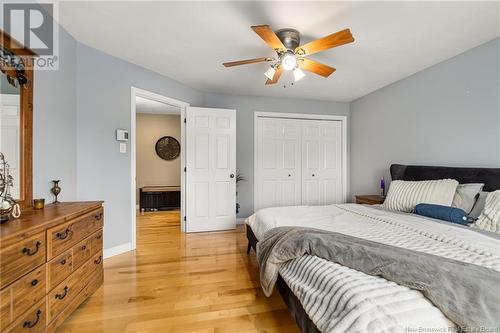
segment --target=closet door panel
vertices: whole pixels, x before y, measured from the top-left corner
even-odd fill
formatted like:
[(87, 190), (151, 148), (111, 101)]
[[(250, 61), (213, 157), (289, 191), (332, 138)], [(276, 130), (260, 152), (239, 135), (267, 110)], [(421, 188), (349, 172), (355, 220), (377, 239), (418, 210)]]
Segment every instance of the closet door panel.
[(257, 125), (257, 175), (256, 190), (257, 195), (255, 205), (256, 210), (261, 208), (294, 205), (300, 205), (301, 201), (301, 147), (300, 143), (301, 137), (301, 131), (300, 124), (295, 120), (290, 119), (268, 118), (259, 118)]
[(342, 191), (342, 125), (340, 121), (268, 118), (263, 117), (257, 119), (257, 148), (256, 191), (255, 210), (271, 207), (298, 205), (324, 205), (343, 202)]
[(318, 180), (310, 179), (309, 180), (305, 180), (303, 183), (302, 204), (305, 205), (317, 205), (320, 200), (320, 195), (321, 185)]
[(303, 149), (302, 170), (302, 182), (305, 189), (302, 193), (302, 203), (308, 205), (324, 205), (342, 202), (341, 195), (342, 188), (341, 177), (342, 173), (341, 164), (341, 142), (342, 138), (341, 127), (341, 122), (337, 121), (326, 121), (304, 120), (302, 130), (302, 145)]

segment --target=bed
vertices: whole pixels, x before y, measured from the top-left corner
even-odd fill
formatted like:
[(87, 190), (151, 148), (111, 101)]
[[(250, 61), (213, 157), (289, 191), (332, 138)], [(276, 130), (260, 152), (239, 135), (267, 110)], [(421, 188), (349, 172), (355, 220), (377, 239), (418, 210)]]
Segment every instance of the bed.
[[(419, 292), (377, 277), (368, 276), (333, 263), (324, 263), (319, 257), (305, 256), (293, 262), (285, 265), (280, 274), (276, 283), (276, 288), (289, 308), (302, 332), (314, 332), (385, 331), (395, 332), (410, 328), (429, 327), (438, 330), (444, 330), (455, 325)], [(319, 229), (329, 229), (352, 234), (357, 237), (376, 238), (378, 228), (377, 223), (365, 227), (363, 219), (370, 218), (383, 220), (379, 224), (390, 229), (390, 233), (402, 232), (394, 226), (384, 222), (391, 221), (397, 224), (398, 219), (406, 219), (405, 223), (414, 224), (422, 233), (437, 232), (450, 235), (466, 242), (473, 242), (490, 251), (500, 253), (499, 239), (457, 226), (412, 216), (399, 216), (395, 213), (390, 214), (377, 207), (368, 207), (352, 204), (336, 206), (272, 208), (259, 212), (247, 220), (247, 236), (249, 243), (248, 249), (256, 249), (256, 245), (266, 231), (276, 226), (310, 224)], [(489, 192), (500, 189), (500, 169), (435, 167), (419, 166), (391, 165), (391, 175), (393, 180), (428, 180), (448, 178), (455, 179), (461, 183), (485, 183), (484, 191)], [(336, 295), (323, 295), (320, 299), (318, 294), (325, 293), (325, 287), (317, 281), (329, 281), (335, 288), (329, 287)], [(314, 275), (297, 278), (297, 269), (307, 271), (312, 267), (325, 267), (314, 271)], [(336, 303), (337, 307), (319, 305), (326, 297), (328, 305)], [(378, 297), (376, 302), (371, 302), (369, 290)], [(390, 320), (396, 320), (406, 326), (391, 325)], [(491, 261), (494, 269), (500, 269), (499, 263)], [(380, 303), (381, 293), (385, 295), (384, 302)], [(345, 302), (341, 308), (337, 302)], [(393, 237), (392, 241), (397, 241), (398, 237)], [(351, 281), (359, 281), (354, 286)], [(328, 309), (338, 309), (331, 313)], [(319, 289), (316, 285), (321, 285), (323, 289)], [(378, 237), (385, 237), (382, 232)], [(331, 228), (333, 220), (336, 225)]]

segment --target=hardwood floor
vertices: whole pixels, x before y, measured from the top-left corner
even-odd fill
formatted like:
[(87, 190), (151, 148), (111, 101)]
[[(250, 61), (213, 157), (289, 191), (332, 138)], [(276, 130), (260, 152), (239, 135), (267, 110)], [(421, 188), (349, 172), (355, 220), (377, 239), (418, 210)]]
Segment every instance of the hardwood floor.
[(254, 254), (246, 255), (247, 244), (243, 226), (234, 231), (211, 233), (185, 234), (180, 232), (180, 218), (178, 212), (157, 212), (138, 215), (137, 250), (104, 261), (105, 276), (104, 285), (65, 322), (57, 332), (141, 332), (145, 333), (162, 332), (300, 332), (277, 292), (269, 299), (264, 296), (259, 285), (257, 261)]

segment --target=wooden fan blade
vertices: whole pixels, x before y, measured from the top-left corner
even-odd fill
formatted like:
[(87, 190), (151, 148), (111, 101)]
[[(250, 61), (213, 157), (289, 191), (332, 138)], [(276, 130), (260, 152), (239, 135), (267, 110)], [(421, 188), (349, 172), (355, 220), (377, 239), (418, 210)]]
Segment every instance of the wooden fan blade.
[(295, 53), (300, 56), (311, 55), (328, 49), (349, 43), (353, 42), (354, 39), (349, 29), (346, 29), (327, 36), (313, 41), (298, 47), (295, 49)]
[(260, 25), (256, 26), (251, 27), (254, 31), (256, 33), (272, 48), (276, 50), (285, 51), (286, 51), (286, 48), (281, 41), (277, 36), (273, 30), (267, 25)]
[(273, 58), (267, 57), (263, 57), (261, 58), (248, 59), (246, 60), (236, 61), (223, 63), (223, 64), (225, 67), (229, 67), (241, 65), (257, 63), (264, 62), (272, 61), (275, 59)]
[(306, 58), (302, 58), (304, 59), (299, 60), (299, 67), (304, 70), (314, 73), (321, 76), (326, 77), (330, 76), (336, 69), (332, 67), (323, 64)]
[(280, 77), (281, 77), (283, 71), (282, 66), (276, 66), (276, 71), (274, 75), (272, 80), (268, 79), (267, 80), (265, 84), (268, 85), (274, 84), (278, 82)]

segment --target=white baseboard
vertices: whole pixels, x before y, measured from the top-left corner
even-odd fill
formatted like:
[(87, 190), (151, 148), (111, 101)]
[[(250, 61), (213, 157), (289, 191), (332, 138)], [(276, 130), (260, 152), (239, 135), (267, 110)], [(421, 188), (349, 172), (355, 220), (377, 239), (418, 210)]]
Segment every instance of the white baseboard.
[(132, 245), (130, 242), (124, 244), (113, 247), (108, 249), (104, 249), (103, 254), (104, 259), (112, 257), (132, 250)]
[(237, 218), (236, 220), (236, 224), (244, 224), (246, 219), (247, 218)]

